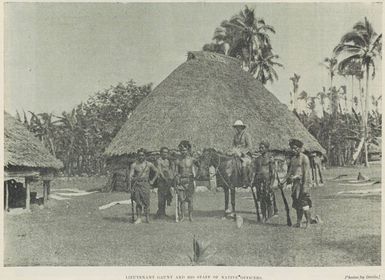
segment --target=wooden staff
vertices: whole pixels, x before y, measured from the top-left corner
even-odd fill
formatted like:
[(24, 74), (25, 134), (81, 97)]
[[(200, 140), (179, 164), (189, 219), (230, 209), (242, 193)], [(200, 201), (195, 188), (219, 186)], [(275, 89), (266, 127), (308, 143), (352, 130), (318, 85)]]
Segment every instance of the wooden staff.
[(258, 222), (262, 221), (261, 220), (259, 209), (258, 204), (257, 198), (255, 193), (254, 190), (253, 186), (251, 184), (251, 188), (254, 201), (256, 209), (257, 219)]
[(278, 184), (279, 189), (280, 189), (283, 200), (285, 207), (286, 214), (287, 218), (287, 224), (288, 226), (292, 226), (292, 222), (290, 216), (289, 208), (288, 203), (286, 199), (285, 195), (283, 191), (283, 184), (287, 181), (285, 181), (281, 183), (279, 178), (278, 173), (276, 173)]
[(175, 222), (178, 223), (179, 219), (179, 207), (178, 194), (175, 186), (175, 204), (176, 202), (175, 209)]
[(135, 211), (134, 206), (133, 191), (131, 179), (126, 169), (126, 178), (128, 179), (126, 179), (128, 183), (128, 187), (130, 192), (131, 208), (131, 212), (132, 222), (136, 221), (135, 220)]

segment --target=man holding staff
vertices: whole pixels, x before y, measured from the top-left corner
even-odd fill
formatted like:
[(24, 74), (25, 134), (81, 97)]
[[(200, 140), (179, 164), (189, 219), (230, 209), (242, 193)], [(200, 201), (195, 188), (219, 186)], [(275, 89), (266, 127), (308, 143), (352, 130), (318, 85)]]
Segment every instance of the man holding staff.
[(302, 152), (303, 144), (300, 140), (296, 139), (292, 139), (289, 141), (289, 145), (293, 154), (291, 159), (286, 177), (286, 183), (292, 183), (292, 198), (293, 202), (292, 207), (296, 210), (297, 214), (297, 222), (292, 226), (298, 228), (300, 227), (303, 215), (305, 215), (306, 221), (306, 228), (311, 224), (318, 223), (319, 218), (316, 215), (316, 219), (312, 219), (310, 209), (312, 207), (312, 203), (309, 191), (311, 187), (311, 174), (310, 163), (308, 157)]
[[(145, 150), (142, 148), (137, 151), (137, 159), (131, 166), (129, 176), (129, 188), (131, 192), (131, 196), (133, 201), (135, 201), (136, 205), (137, 218), (134, 223), (137, 224), (142, 223), (142, 210), (144, 210), (146, 221), (149, 224), (150, 198), (150, 185), (152, 185), (158, 176), (158, 171), (154, 165), (146, 160)], [(155, 176), (150, 180), (150, 171), (154, 172)]]

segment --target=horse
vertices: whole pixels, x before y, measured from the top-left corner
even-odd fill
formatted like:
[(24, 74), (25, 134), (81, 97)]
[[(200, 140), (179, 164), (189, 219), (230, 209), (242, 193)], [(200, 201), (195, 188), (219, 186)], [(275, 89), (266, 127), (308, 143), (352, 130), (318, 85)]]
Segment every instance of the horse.
[[(225, 216), (229, 215), (234, 218), (235, 214), (235, 191), (237, 187), (242, 187), (244, 183), (241, 172), (241, 164), (240, 159), (233, 156), (226, 155), (219, 152), (212, 148), (203, 150), (202, 154), (199, 161), (200, 163), (200, 172), (207, 174), (210, 166), (213, 166), (215, 169), (215, 174), (217, 182), (217, 186), (223, 188), (225, 197)], [(251, 162), (250, 165), (246, 167), (247, 171), (247, 181), (251, 183), (252, 173)], [(229, 208), (229, 197), (231, 200), (231, 211)]]

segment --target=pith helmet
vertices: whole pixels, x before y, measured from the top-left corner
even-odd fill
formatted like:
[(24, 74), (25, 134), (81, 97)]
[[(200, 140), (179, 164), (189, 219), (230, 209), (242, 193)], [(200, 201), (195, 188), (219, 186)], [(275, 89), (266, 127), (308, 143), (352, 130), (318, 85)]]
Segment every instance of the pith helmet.
[(246, 126), (241, 120), (237, 120), (233, 125), (233, 127), (241, 127), (245, 128)]

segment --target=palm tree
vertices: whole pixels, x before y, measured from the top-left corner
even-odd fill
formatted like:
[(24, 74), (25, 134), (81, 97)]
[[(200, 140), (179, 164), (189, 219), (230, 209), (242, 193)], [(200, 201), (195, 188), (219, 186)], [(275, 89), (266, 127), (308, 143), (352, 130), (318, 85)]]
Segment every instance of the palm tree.
[(317, 93), (317, 97), (319, 98), (323, 113), (324, 116), (325, 114), (325, 101), (327, 97), (327, 94), (326, 89), (327, 88), (323, 87), (323, 91)]
[(359, 60), (347, 60), (347, 61), (339, 63), (338, 64), (338, 71), (341, 75), (346, 76), (351, 76), (351, 104), (352, 108), (351, 108), (353, 111), (354, 102), (355, 98), (354, 93), (354, 78), (357, 78), (362, 72), (362, 68), (361, 64)]
[[(343, 85), (342, 87), (341, 85), (338, 91), (339, 94), (344, 101), (344, 112), (345, 114), (348, 106), (347, 103), (347, 89), (346, 85)], [(342, 110), (341, 108), (341, 112), (342, 114)], [(340, 107), (340, 104), (339, 105)]]
[(217, 27), (214, 32), (214, 34), (212, 40), (214, 41), (213, 45), (215, 46), (216, 50), (216, 52), (221, 53), (227, 55), (230, 47), (229, 41), (230, 35), (228, 34), (226, 29), (222, 27)]
[(53, 121), (53, 114), (43, 113), (37, 114), (30, 112), (32, 115), (30, 125), (30, 130), (39, 138), (56, 158), (56, 152), (55, 137), (57, 129), (56, 125), (59, 121)]
[[(307, 108), (308, 102), (310, 98), (309, 94), (306, 91), (302, 90), (304, 91), (300, 92), (299, 97), (298, 95), (297, 100), (303, 100), (305, 103)], [(303, 109), (302, 111), (304, 111)]]
[(291, 103), (293, 107), (292, 106), (292, 110), (297, 110), (297, 93), (299, 86), (300, 75), (294, 73), (293, 77), (290, 77), (291, 82), (292, 80), (293, 87), (293, 91), (291, 95), (292, 98)]
[(365, 108), (363, 114), (363, 132), (365, 156), (365, 165), (369, 167), (367, 150), (368, 140), (368, 110), (370, 94), (369, 93), (369, 79), (370, 71), (372, 71), (372, 79), (375, 75), (375, 58), (379, 55), (381, 58), (382, 41), (381, 43), (382, 34), (378, 35), (374, 30), (367, 18), (365, 16), (364, 22), (358, 22), (353, 26), (353, 30), (345, 34), (341, 39), (340, 43), (335, 47), (334, 51), (335, 55), (346, 54), (346, 57), (340, 62), (345, 64), (357, 59), (360, 63), (365, 73), (366, 82), (365, 97)]
[(328, 72), (330, 79), (330, 89), (333, 85), (333, 79), (335, 75), (337, 68), (337, 63), (338, 63), (336, 58), (332, 57), (333, 58), (325, 58), (323, 63), (320, 64), (322, 65), (327, 69), (329, 73)]
[(227, 30), (227, 39), (230, 46), (229, 55), (235, 57), (241, 57), (246, 64), (246, 68), (250, 69), (251, 63), (255, 53), (259, 53), (263, 49), (271, 50), (271, 45), (269, 33), (275, 33), (275, 29), (271, 26), (266, 24), (264, 20), (260, 18), (256, 18), (255, 15), (254, 9), (250, 9), (247, 5), (240, 12), (239, 14), (233, 16), (230, 20), (226, 20), (221, 23), (221, 26)]
[(59, 122), (60, 122), (59, 126), (62, 133), (63, 147), (66, 147), (64, 158), (65, 158), (64, 162), (67, 174), (67, 175), (72, 176), (73, 174), (73, 162), (74, 164), (76, 154), (80, 154), (79, 143), (84, 135), (84, 134), (78, 122), (76, 109), (74, 108), (71, 113), (63, 112), (62, 116), (58, 116)]
[(251, 62), (250, 69), (250, 73), (258, 80), (264, 85), (269, 81), (273, 84), (274, 80), (278, 80), (278, 75), (274, 67), (275, 66), (283, 67), (283, 65), (275, 61), (274, 60), (274, 59), (278, 59), (280, 57), (278, 55), (274, 55), (271, 51), (267, 52), (262, 52), (258, 53), (255, 59), (255, 61)]
[(214, 32), (213, 39), (212, 37), (213, 42), (208, 44), (205, 44), (202, 48), (203, 51), (206, 51), (218, 53), (227, 55), (229, 47), (229, 45), (227, 42), (228, 34), (227, 36), (226, 31), (225, 29), (221, 27), (217, 27)]

